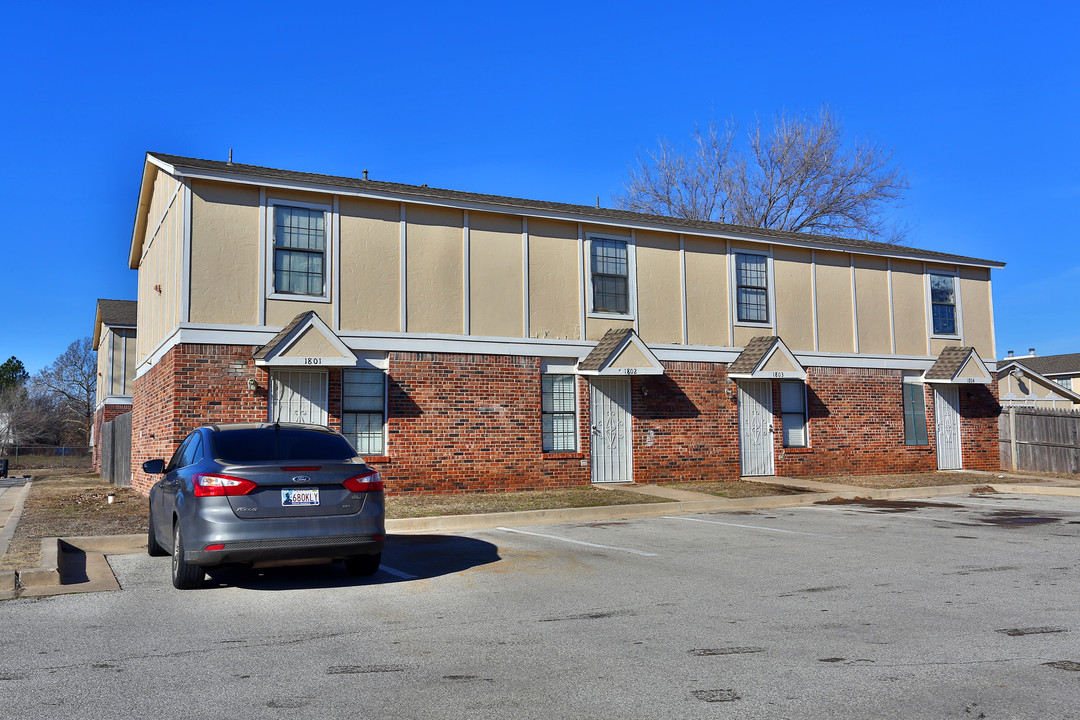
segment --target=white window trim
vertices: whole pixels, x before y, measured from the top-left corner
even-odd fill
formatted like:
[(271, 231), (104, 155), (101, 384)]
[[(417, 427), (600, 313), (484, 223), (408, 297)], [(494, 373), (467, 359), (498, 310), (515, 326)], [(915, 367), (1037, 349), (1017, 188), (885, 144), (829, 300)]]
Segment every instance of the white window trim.
[[(803, 402), (802, 414), (803, 418), (803, 429), (804, 443), (801, 445), (787, 445), (786, 440), (786, 436), (782, 436), (781, 440), (781, 444), (784, 449), (811, 449), (811, 436), (809, 419), (808, 395), (809, 393), (807, 384), (805, 380), (784, 379), (780, 381), (781, 383), (788, 382), (798, 382), (802, 384)], [(783, 434), (785, 430), (783, 423), (783, 417), (788, 411), (784, 410), (782, 398), (783, 392), (781, 387), (781, 433)]]
[[(928, 329), (931, 339), (938, 339), (961, 340), (962, 345), (963, 328), (962, 323), (962, 309), (960, 295), (959, 273), (954, 271), (926, 269), (926, 283), (925, 281), (927, 310)], [(953, 278), (954, 308), (954, 324), (957, 332), (950, 334), (934, 333), (933, 319), (932, 283), (930, 279), (932, 275), (948, 276)]]
[(574, 399), (573, 405), (574, 409), (574, 446), (572, 450), (555, 450), (547, 451), (543, 449), (543, 405), (541, 397), (541, 425), (540, 431), (541, 449), (542, 454), (575, 453), (581, 452), (580, 423), (580, 400), (579, 377), (573, 369), (564, 369), (559, 366), (553, 365), (541, 372), (541, 396), (543, 393), (543, 384), (542, 380), (544, 375), (569, 375), (573, 377)]
[[(281, 198), (268, 198), (263, 209), (262, 238), (263, 261), (265, 269), (265, 298), (273, 300), (284, 300), (300, 302), (331, 303), (332, 289), (335, 270), (337, 266), (338, 244), (336, 229), (339, 218), (332, 204), (313, 203)], [(275, 208), (280, 205), (286, 207), (295, 207), (313, 210), (320, 210), (324, 212), (324, 226), (326, 234), (323, 275), (323, 291), (321, 295), (311, 295), (280, 293), (275, 291), (274, 264), (274, 249)]]
[[(586, 308), (588, 318), (603, 319), (636, 320), (637, 313), (636, 264), (636, 246), (634, 234), (628, 236), (612, 233), (586, 232), (584, 257), (585, 269)], [(593, 310), (592, 256), (591, 249), (593, 238), (603, 240), (613, 240), (627, 243), (627, 273), (628, 313), (598, 312)]]
[[(731, 245), (728, 250), (729, 260), (729, 272), (730, 302), (732, 322), (734, 327), (774, 328), (776, 321), (775, 283), (773, 259), (771, 250), (752, 249)], [(769, 318), (769, 322), (739, 321), (737, 301), (738, 296), (737, 275), (737, 254), (759, 255), (766, 258), (766, 281), (768, 285), (766, 289), (767, 312)]]
[(381, 371), (383, 378), (383, 411), (382, 434), (382, 452), (377, 455), (369, 453), (365, 455), (361, 453), (361, 457), (390, 457), (389, 449), (388, 418), (389, 414), (388, 389), (389, 375), (384, 356), (382, 363), (376, 359), (370, 362), (364, 362), (364, 357), (360, 359), (356, 366), (351, 368), (343, 368), (341, 397), (339, 398), (341, 419), (343, 423), (346, 412), (354, 412), (344, 410), (344, 373), (351, 370)]

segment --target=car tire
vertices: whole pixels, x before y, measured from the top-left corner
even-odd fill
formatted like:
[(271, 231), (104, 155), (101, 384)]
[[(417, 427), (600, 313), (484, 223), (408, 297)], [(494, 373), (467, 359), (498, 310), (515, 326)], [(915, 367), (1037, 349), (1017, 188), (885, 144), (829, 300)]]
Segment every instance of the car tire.
[(147, 554), (152, 557), (162, 557), (169, 554), (158, 542), (154, 526), (152, 508), (148, 514), (147, 550)]
[(173, 537), (172, 570), (172, 582), (174, 587), (178, 589), (194, 589), (200, 587), (205, 577), (204, 568), (187, 563), (184, 557), (183, 542), (179, 522), (174, 526)]
[(360, 577), (366, 577), (374, 575), (378, 571), (381, 561), (381, 553), (353, 556), (345, 559), (345, 568), (349, 575)]

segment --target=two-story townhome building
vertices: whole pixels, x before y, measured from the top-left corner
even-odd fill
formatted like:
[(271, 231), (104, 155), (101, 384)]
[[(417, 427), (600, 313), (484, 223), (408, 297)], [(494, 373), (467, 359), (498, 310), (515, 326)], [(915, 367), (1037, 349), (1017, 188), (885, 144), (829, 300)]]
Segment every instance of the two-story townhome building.
[(136, 301), (124, 300), (99, 299), (97, 303), (92, 343), (97, 355), (96, 403), (91, 436), (93, 471), (101, 472), (101, 450), (99, 442), (102, 424), (111, 421), (120, 415), (131, 411), (133, 387), (136, 369), (136, 350), (135, 339), (137, 320)]
[[(764, 230), (606, 209), (375, 181), (322, 175), (151, 153), (145, 160), (129, 263), (138, 273), (138, 325), (133, 420), (133, 468), (150, 457), (167, 457), (186, 433), (198, 424), (233, 421), (306, 421), (341, 430), (384, 476), (390, 493), (550, 488), (600, 482), (733, 479), (743, 475), (819, 475), (997, 467), (997, 414), (991, 272), (1003, 263), (873, 242)], [(146, 491), (152, 479), (135, 470), (133, 485)]]
[(1003, 360), (998, 361), (998, 391), (1001, 404), (1006, 407), (1029, 407), (1046, 409), (1073, 410), (1080, 408), (1080, 353), (1042, 356), (1036, 356), (1034, 348), (1030, 348), (1027, 356), (1016, 356), (1011, 350)]

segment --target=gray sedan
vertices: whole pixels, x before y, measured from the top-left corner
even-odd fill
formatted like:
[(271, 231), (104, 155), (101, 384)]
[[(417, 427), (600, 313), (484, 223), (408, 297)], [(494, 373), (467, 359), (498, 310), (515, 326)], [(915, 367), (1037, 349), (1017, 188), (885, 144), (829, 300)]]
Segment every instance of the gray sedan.
[(381, 476), (363, 462), (343, 435), (321, 426), (277, 423), (214, 425), (197, 428), (183, 441), (167, 464), (160, 458), (143, 463), (144, 472), (164, 475), (151, 489), (147, 548), (150, 556), (172, 555), (172, 582), (176, 588), (189, 589), (201, 585), (208, 567), (226, 564), (257, 566), (289, 563), (343, 560), (349, 573), (365, 577), (378, 571), (385, 538), (384, 492)]

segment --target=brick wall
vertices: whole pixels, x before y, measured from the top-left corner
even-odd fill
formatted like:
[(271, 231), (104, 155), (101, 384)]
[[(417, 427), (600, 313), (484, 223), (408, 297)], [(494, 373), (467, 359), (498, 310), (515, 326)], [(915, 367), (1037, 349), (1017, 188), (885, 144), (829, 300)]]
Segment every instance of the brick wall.
[[(590, 481), (590, 468), (580, 462), (588, 456), (583, 453), (546, 454), (542, 452), (540, 359), (533, 357), (407, 353), (391, 353), (388, 396), (388, 459), (370, 461), (382, 473), (389, 493), (426, 493), (540, 489), (584, 485)], [(579, 437), (587, 453), (589, 440), (579, 424)], [(588, 395), (579, 380), (579, 400)]]
[(93, 420), (93, 436), (94, 440), (92, 450), (92, 470), (96, 473), (101, 473), (101, 453), (100, 448), (101, 428), (104, 423), (110, 422), (119, 416), (132, 410), (132, 404), (105, 404), (95, 412)]
[(974, 470), (996, 471), (1001, 469), (998, 428), (998, 420), (1001, 410), (998, 400), (998, 390), (996, 382), (988, 385), (975, 384), (959, 386), (959, 399), (961, 419), (961, 434), (962, 456), (964, 468)]

